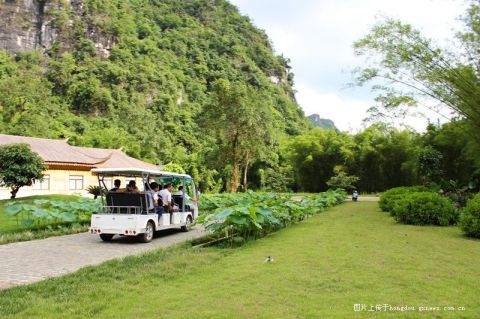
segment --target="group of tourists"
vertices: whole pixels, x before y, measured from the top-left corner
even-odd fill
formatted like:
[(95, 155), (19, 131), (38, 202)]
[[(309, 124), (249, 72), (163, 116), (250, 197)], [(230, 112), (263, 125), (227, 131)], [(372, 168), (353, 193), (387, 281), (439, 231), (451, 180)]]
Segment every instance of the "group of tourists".
[(127, 188), (121, 188), (121, 180), (117, 179), (114, 182), (114, 188), (110, 189), (110, 192), (139, 192), (139, 190), (136, 184), (135, 180), (130, 180), (126, 187)]
[[(154, 210), (159, 216), (159, 220), (162, 213), (173, 213), (174, 211), (178, 211), (179, 207), (175, 205), (172, 195), (173, 189), (173, 185), (169, 183), (163, 186), (156, 182), (152, 182), (148, 185), (147, 183), (145, 186), (145, 191), (149, 193), (152, 205), (148, 210)], [(129, 192), (133, 193), (140, 192), (134, 180), (129, 181), (126, 188), (121, 188), (121, 182), (118, 178), (114, 182), (114, 187), (109, 191), (114, 192)], [(173, 194), (173, 196), (178, 196), (182, 198), (182, 202), (191, 199), (190, 196), (183, 191), (183, 186), (179, 186), (178, 191)], [(188, 205), (184, 205), (187, 210), (189, 209)]]

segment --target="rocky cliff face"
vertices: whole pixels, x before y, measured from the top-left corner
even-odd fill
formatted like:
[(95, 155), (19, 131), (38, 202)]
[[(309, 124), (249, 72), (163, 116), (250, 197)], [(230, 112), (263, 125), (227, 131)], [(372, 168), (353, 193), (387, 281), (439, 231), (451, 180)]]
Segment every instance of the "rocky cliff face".
[[(81, 0), (60, 1), (58, 0), (5, 0), (0, 2), (0, 50), (5, 50), (10, 53), (14, 53), (39, 49), (46, 51), (51, 48), (57, 40), (62, 44), (62, 49), (66, 50), (70, 49), (73, 42), (68, 39), (70, 32), (73, 28), (75, 19), (80, 20), (83, 14), (83, 4)], [(112, 38), (104, 35), (95, 27), (86, 23), (87, 28), (87, 32), (86, 36), (93, 41), (100, 56), (106, 57), (114, 42)], [(69, 12), (67, 21), (62, 25), (57, 21), (56, 12)]]
[(318, 114), (314, 114), (307, 116), (307, 117), (312, 124), (316, 127), (319, 127), (325, 129), (337, 129), (333, 121), (329, 119), (325, 119), (321, 118)]
[(47, 13), (50, 3), (45, 0), (28, 0), (16, 1), (8, 0), (0, 3), (0, 49), (13, 53), (41, 48), (49, 48), (56, 36), (57, 32), (50, 24), (53, 18)]

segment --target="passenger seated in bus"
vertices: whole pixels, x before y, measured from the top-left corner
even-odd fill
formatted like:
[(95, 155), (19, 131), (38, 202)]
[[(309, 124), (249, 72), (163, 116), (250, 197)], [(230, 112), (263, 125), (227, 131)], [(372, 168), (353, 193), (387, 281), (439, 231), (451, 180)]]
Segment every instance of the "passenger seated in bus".
[(189, 200), (191, 199), (190, 196), (183, 191), (183, 186), (179, 186), (178, 189), (179, 190), (172, 195), (179, 196), (183, 196), (184, 199)]
[(159, 192), (159, 197), (161, 198), (162, 202), (164, 208), (166, 213), (172, 213), (173, 211), (174, 205), (172, 201), (172, 195), (171, 193), (173, 189), (173, 186), (170, 182), (169, 184), (165, 185), (163, 189)]
[(109, 191), (114, 192), (119, 191), (121, 184), (121, 180), (117, 179), (115, 179), (114, 184), (114, 188), (113, 188)]
[(126, 188), (126, 192), (139, 192), (139, 190), (137, 186), (136, 187), (136, 182), (133, 180), (131, 180), (128, 184)]
[(178, 206), (182, 209), (182, 204), (184, 204), (185, 210), (185, 211), (189, 211), (191, 208), (189, 207), (191, 206), (186, 204), (186, 201), (191, 200), (191, 198), (188, 194), (184, 192), (183, 187), (184, 186), (179, 186), (178, 189), (178, 191), (173, 194), (174, 200)]
[(159, 193), (159, 184), (155, 182), (152, 182), (150, 185), (151, 192), (153, 200), (155, 211), (158, 215), (159, 221), (163, 212), (165, 211), (160, 198)]

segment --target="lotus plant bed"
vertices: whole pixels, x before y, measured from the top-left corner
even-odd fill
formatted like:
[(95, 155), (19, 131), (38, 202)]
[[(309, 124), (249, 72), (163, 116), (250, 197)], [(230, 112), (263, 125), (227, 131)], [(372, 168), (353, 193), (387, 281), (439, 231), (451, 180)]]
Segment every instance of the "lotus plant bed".
[(206, 196), (202, 200), (200, 209), (209, 211), (200, 216), (196, 223), (202, 224), (210, 234), (202, 240), (197, 241), (193, 244), (204, 246), (212, 244), (219, 244), (231, 246), (240, 245), (251, 239), (257, 239), (287, 226), (301, 221), (326, 209), (343, 202), (346, 196), (344, 191), (330, 191), (322, 193), (303, 195), (293, 199), (291, 194), (263, 193), (250, 192), (238, 194), (222, 194)]
[(13, 200), (6, 200), (0, 201), (0, 244), (42, 238), (59, 235), (82, 232), (87, 230), (91, 214), (99, 208), (100, 202), (95, 200), (84, 198), (77, 196), (55, 195), (47, 196), (35, 196)]

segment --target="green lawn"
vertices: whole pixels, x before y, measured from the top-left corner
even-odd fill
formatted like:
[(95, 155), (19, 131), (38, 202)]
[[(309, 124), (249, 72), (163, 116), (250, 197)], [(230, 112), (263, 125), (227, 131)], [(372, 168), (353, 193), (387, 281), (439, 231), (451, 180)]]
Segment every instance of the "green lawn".
[[(480, 241), (464, 238), (458, 228), (422, 227), (396, 224), (387, 214), (380, 212), (375, 202), (349, 202), (333, 208), (310, 219), (240, 248), (231, 250), (211, 249), (194, 249), (185, 245), (140, 256), (105, 263), (97, 267), (88, 267), (74, 274), (29, 286), (0, 291), (0, 317), (110, 318), (386, 318), (478, 318), (480, 313), (479, 297), (480, 293)], [(354, 312), (354, 304), (364, 304), (369, 310), (371, 305), (413, 306), (418, 310), (410, 312)], [(439, 311), (418, 312), (419, 306), (442, 307)], [(464, 307), (466, 311), (444, 311), (447, 306)], [(263, 261), (269, 254), (276, 260), (272, 264)]]

